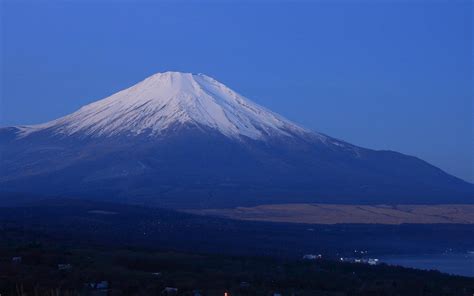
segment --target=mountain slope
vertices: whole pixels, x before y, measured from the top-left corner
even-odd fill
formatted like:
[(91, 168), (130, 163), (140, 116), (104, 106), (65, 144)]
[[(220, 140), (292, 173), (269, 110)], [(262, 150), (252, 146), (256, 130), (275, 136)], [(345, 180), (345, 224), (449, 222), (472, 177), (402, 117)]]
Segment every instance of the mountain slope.
[(302, 128), (241, 96), (210, 77), (185, 73), (167, 72), (154, 75), (131, 87), (107, 98), (88, 105), (69, 115), (41, 125), (0, 128), (0, 184), (4, 192), (28, 192), (98, 198), (182, 208), (199, 207), (217, 207), (292, 202), (370, 203), (441, 203), (472, 202), (474, 195), (473, 185), (451, 176), (421, 160), (394, 152), (369, 150)]
[(229, 137), (245, 136), (254, 139), (262, 138), (266, 135), (287, 135), (309, 133), (306, 130), (246, 99), (215, 80), (202, 74), (195, 75), (188, 73), (165, 72), (156, 74), (133, 86), (104, 99), (88, 105), (69, 115), (42, 125), (23, 127), (22, 135), (25, 136), (31, 133), (49, 129), (55, 134), (88, 136), (95, 137), (110, 137), (118, 135), (135, 135), (146, 134), (156, 136), (175, 125), (190, 125), (210, 127)]

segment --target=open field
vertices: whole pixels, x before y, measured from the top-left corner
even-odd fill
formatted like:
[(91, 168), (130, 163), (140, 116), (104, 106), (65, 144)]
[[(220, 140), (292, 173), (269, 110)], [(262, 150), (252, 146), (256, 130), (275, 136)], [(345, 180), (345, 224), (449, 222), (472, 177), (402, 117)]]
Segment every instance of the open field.
[(186, 210), (186, 212), (197, 214), (217, 216), (241, 220), (299, 223), (320, 224), (360, 223), (363, 224), (394, 224), (394, 225), (407, 223), (414, 224), (435, 224), (439, 223), (470, 224), (474, 224), (474, 205), (470, 204), (418, 205), (351, 205), (329, 204), (276, 204), (272, 205), (264, 205), (252, 207), (238, 207), (230, 209), (210, 209)]
[(316, 253), (334, 257), (341, 256), (352, 256), (354, 250), (368, 250), (373, 255), (381, 256), (385, 254), (440, 254), (446, 251), (463, 253), (474, 250), (474, 224), (316, 224), (310, 225), (306, 224), (239, 220), (210, 216), (188, 214), (165, 209), (90, 201), (61, 199), (37, 202), (28, 206), (12, 207), (0, 207), (0, 241), (27, 240), (42, 242), (46, 239), (66, 241), (76, 246), (95, 244), (110, 246), (125, 245), (132, 245), (146, 248), (150, 247), (185, 252), (215, 253), (232, 255), (300, 257), (306, 254)]

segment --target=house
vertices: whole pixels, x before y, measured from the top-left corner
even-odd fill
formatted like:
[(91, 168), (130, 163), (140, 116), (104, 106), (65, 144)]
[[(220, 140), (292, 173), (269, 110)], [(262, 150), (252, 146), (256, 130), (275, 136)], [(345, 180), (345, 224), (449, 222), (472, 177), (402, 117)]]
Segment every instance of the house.
[(350, 257), (341, 257), (340, 260), (341, 262), (356, 263), (361, 263), (361, 259)]
[(99, 281), (101, 282), (97, 282), (96, 285), (96, 289), (107, 289), (109, 288), (109, 284), (108, 281)]
[(161, 293), (161, 295), (166, 296), (173, 296), (177, 295), (178, 291), (178, 289), (176, 288), (170, 287), (166, 287)]
[(247, 282), (241, 282), (240, 285), (240, 289), (246, 289), (250, 288), (250, 284)]
[(85, 285), (87, 288), (99, 290), (107, 290), (109, 288), (109, 284), (108, 281), (102, 281), (98, 282), (94, 282), (88, 283)]
[(63, 271), (68, 271), (72, 269), (72, 265), (70, 264), (59, 264), (57, 265), (58, 269), (58, 270)]
[(108, 294), (109, 288), (109, 282), (107, 281), (101, 281), (97, 282), (93, 282), (85, 284), (85, 287), (89, 290), (89, 294), (86, 295), (97, 296), (105, 296)]
[(16, 257), (12, 257), (12, 263), (17, 264), (21, 263), (22, 261), (22, 257), (18, 256), (14, 256)]
[(322, 255), (320, 254), (316, 255), (312, 254), (307, 254), (303, 256), (303, 260), (314, 260), (321, 259), (322, 257)]
[(369, 265), (375, 265), (379, 264), (379, 259), (371, 258), (369, 258), (367, 262)]
[(350, 258), (345, 258), (341, 257), (340, 260), (340, 261), (344, 262), (353, 263), (360, 263), (364, 264), (375, 265), (379, 264), (379, 259), (369, 258), (354, 258), (348, 257)]

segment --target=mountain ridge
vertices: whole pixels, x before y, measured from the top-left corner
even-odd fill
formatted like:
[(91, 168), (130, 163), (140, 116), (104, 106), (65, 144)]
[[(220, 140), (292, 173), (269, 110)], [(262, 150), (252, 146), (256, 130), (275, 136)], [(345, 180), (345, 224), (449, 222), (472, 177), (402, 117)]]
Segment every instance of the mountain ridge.
[(154, 75), (124, 90), (86, 106), (71, 114), (40, 125), (8, 127), (0, 129), (0, 184), (5, 191), (18, 192), (27, 189), (33, 193), (89, 197), (180, 208), (246, 206), (264, 204), (301, 202), (364, 203), (474, 203), (474, 186), (448, 174), (420, 159), (391, 151), (377, 151), (359, 147), (301, 127), (238, 94), (216, 80), (202, 74), (167, 72)]
[(133, 135), (145, 133), (156, 136), (174, 124), (189, 124), (202, 125), (216, 129), (225, 135), (231, 137), (243, 136), (256, 139), (275, 133), (289, 136), (293, 133), (299, 134), (311, 132), (253, 102), (238, 94), (218, 81), (203, 74), (197, 74), (173, 72), (164, 72), (155, 74), (132, 86), (103, 99), (84, 106), (75, 112), (52, 121), (43, 124), (28, 126), (20, 126), (20, 138), (45, 129), (54, 129), (57, 134), (72, 135), (82, 132), (93, 137), (110, 136), (126, 133)]

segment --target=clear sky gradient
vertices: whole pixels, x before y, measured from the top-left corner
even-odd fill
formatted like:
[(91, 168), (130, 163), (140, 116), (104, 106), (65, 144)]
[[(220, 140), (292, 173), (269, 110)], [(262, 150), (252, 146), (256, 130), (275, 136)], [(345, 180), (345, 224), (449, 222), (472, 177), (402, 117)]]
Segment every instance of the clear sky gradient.
[(422, 158), (454, 175), (473, 182), (473, 53), (473, 7), (471, 1), (329, 1), (283, 2), (269, 1), (251, 2), (203, 3), (178, 2), (102, 1), (32, 2), (2, 0), (0, 125), (32, 124), (48, 121), (69, 113), (83, 105), (102, 98), (137, 82), (154, 73), (168, 70), (201, 73), (214, 77), (247, 97), (304, 126), (364, 147), (394, 150)]

